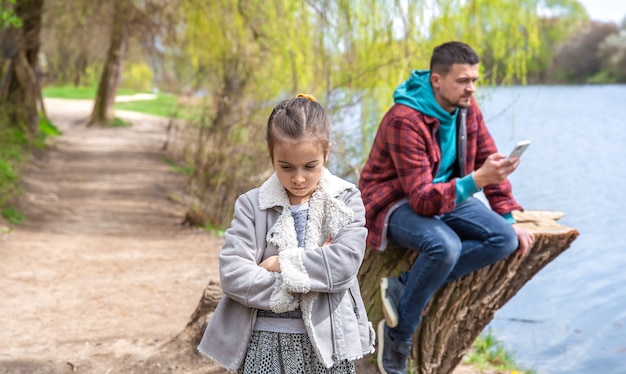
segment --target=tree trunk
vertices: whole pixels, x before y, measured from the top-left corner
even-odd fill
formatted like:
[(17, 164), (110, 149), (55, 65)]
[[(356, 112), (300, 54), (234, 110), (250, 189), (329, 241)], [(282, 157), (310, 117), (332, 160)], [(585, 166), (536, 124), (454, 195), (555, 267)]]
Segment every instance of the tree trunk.
[(22, 27), (18, 29), (10, 29), (8, 33), (9, 42), (12, 46), (10, 60), (8, 67), (0, 85), (0, 110), (7, 114), (10, 122), (16, 124), (26, 126), (27, 132), (32, 135), (38, 133), (39, 111), (45, 112), (40, 87), (36, 73), (37, 59), (40, 42), (40, 35), (43, 6), (43, 0), (19, 0), (15, 6), (15, 13), (22, 21)]
[[(413, 338), (412, 365), (416, 373), (451, 373), (461, 360), (481, 332), (493, 318), (496, 311), (515, 295), (537, 272), (568, 248), (578, 235), (578, 230), (558, 225), (555, 221), (564, 215), (554, 212), (531, 211), (527, 212), (514, 212), (515, 220), (535, 234), (536, 239), (529, 255), (522, 257), (514, 254), (503, 260), (461, 278), (437, 291), (423, 312), (423, 319)], [(368, 250), (359, 274), (359, 279), (370, 320), (376, 324), (382, 317), (379, 283), (381, 276), (396, 275), (410, 268), (417, 256), (416, 252), (402, 248), (393, 247), (381, 252), (374, 250)]]
[[(515, 295), (535, 274), (569, 247), (578, 235), (578, 230), (557, 224), (556, 220), (562, 217), (563, 213), (543, 211), (513, 212), (517, 222), (533, 232), (536, 239), (529, 255), (522, 257), (513, 255), (495, 264), (465, 276), (439, 290), (424, 311), (423, 320), (414, 337), (412, 364), (415, 373), (451, 373), (461, 360), (481, 332), (493, 318), (496, 311)], [(379, 281), (382, 276), (395, 275), (409, 268), (417, 256), (415, 252), (401, 248), (389, 248), (384, 252), (368, 249), (359, 274), (359, 279), (369, 318), (374, 324), (383, 318), (379, 290)], [(168, 345), (178, 347), (185, 346), (195, 350), (222, 292), (216, 283), (210, 281), (187, 327)], [(371, 365), (362, 359), (360, 365)]]
[(184, 330), (175, 337), (174, 341), (182, 342), (185, 346), (190, 347), (194, 350), (198, 346), (208, 323), (209, 318), (215, 310), (223, 294), (220, 285), (212, 280), (211, 280), (204, 291), (202, 297)]
[(89, 125), (110, 122), (114, 119), (114, 104), (120, 76), (122, 72), (123, 64), (127, 47), (128, 32), (131, 9), (131, 7), (126, 0), (116, 0), (114, 8), (113, 23), (111, 30), (111, 38), (106, 60), (103, 69), (93, 110), (90, 117)]

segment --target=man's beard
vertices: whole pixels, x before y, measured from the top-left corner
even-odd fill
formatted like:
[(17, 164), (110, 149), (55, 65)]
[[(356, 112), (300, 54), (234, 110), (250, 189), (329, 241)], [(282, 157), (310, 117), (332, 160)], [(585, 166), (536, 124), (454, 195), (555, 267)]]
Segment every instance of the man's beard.
[(472, 97), (470, 96), (468, 97), (462, 97), (456, 102), (456, 106), (460, 108), (467, 108), (470, 106)]

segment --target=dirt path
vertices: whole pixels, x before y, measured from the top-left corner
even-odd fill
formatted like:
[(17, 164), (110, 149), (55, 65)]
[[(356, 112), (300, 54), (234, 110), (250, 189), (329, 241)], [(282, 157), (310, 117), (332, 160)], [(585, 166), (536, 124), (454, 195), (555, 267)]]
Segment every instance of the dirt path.
[(183, 194), (184, 177), (171, 172), (164, 162), (161, 147), (165, 138), (166, 123), (163, 119), (127, 112), (117, 112), (119, 116), (134, 123), (128, 128), (86, 128), (83, 123), (91, 108), (90, 102), (46, 99), (46, 108), (51, 121), (65, 134), (56, 140), (56, 146), (39, 158), (25, 175), (25, 192), (20, 199), (20, 208), (28, 219), (8, 234), (0, 234), (0, 373), (66, 373), (70, 372), (107, 373), (119, 359), (141, 359), (150, 355), (156, 347), (182, 330), (196, 306), (209, 279), (216, 279), (217, 268), (216, 255), (222, 239), (180, 225), (186, 207), (174, 201)]

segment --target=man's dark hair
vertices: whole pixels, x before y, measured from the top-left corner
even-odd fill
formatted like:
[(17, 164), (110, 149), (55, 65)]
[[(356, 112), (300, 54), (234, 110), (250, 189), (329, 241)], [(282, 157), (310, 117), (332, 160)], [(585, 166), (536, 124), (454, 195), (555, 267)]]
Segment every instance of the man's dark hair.
[(453, 64), (465, 64), (474, 65), (479, 63), (479, 58), (475, 51), (468, 45), (464, 43), (456, 41), (452, 41), (440, 45), (434, 48), (431, 58), (430, 65), (430, 70), (443, 76), (447, 74)]

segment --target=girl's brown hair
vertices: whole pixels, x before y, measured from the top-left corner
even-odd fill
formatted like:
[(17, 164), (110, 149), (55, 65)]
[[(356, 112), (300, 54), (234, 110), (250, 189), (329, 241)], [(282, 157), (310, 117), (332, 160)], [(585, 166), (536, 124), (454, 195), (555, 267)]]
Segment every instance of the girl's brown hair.
[(330, 123), (328, 115), (324, 107), (316, 101), (313, 96), (303, 94), (299, 94), (298, 97), (284, 100), (277, 104), (273, 110), (268, 120), (266, 137), (270, 158), (273, 162), (273, 154), (274, 146), (282, 138), (297, 140), (307, 136), (313, 136), (317, 138), (325, 159), (327, 158), (330, 147)]

